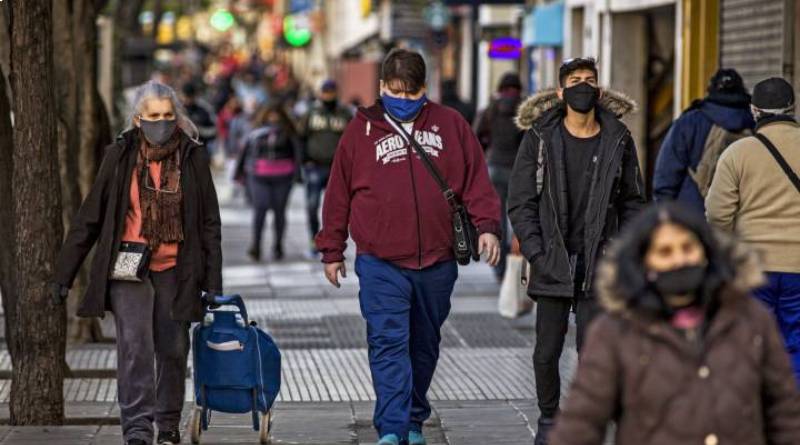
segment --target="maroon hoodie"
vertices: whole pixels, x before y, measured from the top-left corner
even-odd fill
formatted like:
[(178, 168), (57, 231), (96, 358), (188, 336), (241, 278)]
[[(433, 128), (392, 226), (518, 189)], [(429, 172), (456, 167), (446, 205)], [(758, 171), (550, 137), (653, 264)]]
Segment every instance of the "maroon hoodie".
[[(385, 120), (383, 107), (378, 103), (368, 108), (361, 108), (345, 130), (337, 148), (323, 206), (323, 227), (315, 240), (325, 263), (342, 261), (349, 230), (360, 254), (370, 254), (405, 268), (420, 269), (454, 257), (451, 211), (439, 188), (416, 154), (409, 156), (413, 151)], [(500, 234), (500, 201), (490, 182), (482, 148), (469, 125), (456, 110), (428, 101), (414, 123), (414, 137), (424, 148), (456, 194), (460, 197), (479, 233)]]

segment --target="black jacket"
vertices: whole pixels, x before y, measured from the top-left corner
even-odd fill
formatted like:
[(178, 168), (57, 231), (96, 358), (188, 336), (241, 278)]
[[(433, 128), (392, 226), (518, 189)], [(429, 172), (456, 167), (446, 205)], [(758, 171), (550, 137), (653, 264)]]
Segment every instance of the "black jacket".
[(303, 162), (310, 161), (323, 166), (331, 166), (339, 141), (348, 123), (353, 117), (349, 110), (338, 104), (332, 111), (317, 101), (301, 122), (301, 133), (303, 144)]
[(234, 177), (240, 180), (254, 173), (255, 164), (258, 159), (266, 159), (272, 161), (289, 159), (296, 162), (302, 156), (299, 151), (297, 139), (293, 133), (283, 128), (273, 128), (270, 124), (252, 129), (245, 139), (242, 151), (238, 160)]
[[(565, 114), (565, 107), (553, 91), (546, 91), (531, 97), (521, 105), (517, 118), (517, 124), (526, 131), (518, 152), (510, 180), (508, 212), (515, 234), (520, 241), (522, 253), (532, 263), (528, 291), (530, 296), (573, 297), (575, 271), (566, 249), (565, 240), (568, 219), (566, 167), (564, 161), (564, 143), (559, 128)], [(597, 259), (601, 257), (609, 240), (618, 232), (619, 228), (645, 205), (645, 196), (635, 147), (629, 131), (617, 118), (633, 110), (636, 104), (620, 94), (606, 91), (596, 111), (601, 127), (601, 141), (589, 189), (584, 239), (585, 277), (581, 290), (590, 291)], [(542, 151), (542, 169), (538, 162), (541, 147)]]
[(516, 96), (509, 97), (499, 97), (495, 99), (491, 103), (478, 119), (475, 130), (478, 137), (487, 153), (487, 163), (492, 166), (497, 166), (511, 169), (514, 164), (518, 149), (522, 140), (524, 132), (515, 125), (515, 116), (523, 98)]
[[(140, 144), (137, 130), (131, 130), (120, 135), (115, 143), (108, 146), (95, 182), (73, 221), (58, 257), (54, 278), (56, 283), (70, 287), (87, 254), (96, 245), (88, 286), (77, 312), (80, 317), (102, 317), (105, 310), (109, 310), (108, 298), (110, 268), (119, 249), (129, 203), (131, 179)], [(180, 147), (184, 242), (180, 242), (177, 261), (178, 293), (172, 305), (171, 318), (180, 321), (200, 321), (203, 313), (200, 297), (200, 290), (222, 292), (221, 224), (217, 197), (210, 171), (207, 151), (201, 145), (185, 136)]]

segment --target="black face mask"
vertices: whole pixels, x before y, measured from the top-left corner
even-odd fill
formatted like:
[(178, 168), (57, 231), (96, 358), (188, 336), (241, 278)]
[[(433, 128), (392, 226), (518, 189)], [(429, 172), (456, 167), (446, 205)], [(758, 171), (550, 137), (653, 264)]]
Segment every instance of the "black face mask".
[(701, 287), (706, 276), (706, 266), (686, 266), (680, 268), (664, 272), (659, 272), (651, 283), (654, 290), (663, 298), (671, 296), (686, 295), (696, 295), (697, 297), (690, 303), (686, 306), (691, 306), (699, 300), (698, 291)]
[(337, 105), (337, 100), (333, 99), (335, 100), (330, 100), (322, 101), (322, 102), (324, 106), (328, 111), (334, 111)]
[(582, 82), (567, 88), (563, 88), (563, 97), (565, 101), (571, 109), (579, 113), (588, 113), (595, 107), (598, 101), (600, 92), (598, 88), (591, 85), (585, 82)]
[(156, 146), (160, 146), (167, 142), (175, 131), (177, 124), (177, 119), (167, 120), (166, 119), (151, 121), (140, 119), (140, 127), (145, 137), (149, 143)]

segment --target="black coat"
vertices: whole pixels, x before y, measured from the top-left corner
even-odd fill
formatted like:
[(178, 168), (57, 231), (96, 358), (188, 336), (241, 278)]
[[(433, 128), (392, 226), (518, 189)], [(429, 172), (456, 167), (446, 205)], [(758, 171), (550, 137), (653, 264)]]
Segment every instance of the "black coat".
[[(131, 177), (135, 168), (140, 142), (137, 129), (122, 133), (115, 143), (108, 146), (95, 182), (73, 221), (58, 258), (55, 274), (55, 283), (70, 287), (86, 256), (96, 243), (96, 248), (90, 272), (88, 286), (77, 312), (80, 317), (102, 317), (105, 310), (110, 310), (108, 298), (110, 269), (120, 245), (129, 204)], [(209, 167), (209, 160), (206, 150), (188, 137), (184, 137), (181, 144), (181, 184), (183, 195), (183, 223), (184, 241), (179, 244), (176, 270), (178, 275), (178, 294), (172, 306), (171, 318), (180, 321), (198, 321), (202, 319), (201, 291), (222, 292), (222, 278), (221, 224), (217, 197)]]
[[(520, 241), (522, 254), (532, 263), (528, 291), (530, 296), (574, 297), (575, 265), (571, 263), (565, 242), (568, 221), (567, 182), (563, 140), (559, 128), (564, 117), (564, 107), (553, 92), (544, 92), (530, 98), (521, 106), (517, 119), (518, 126), (527, 130), (519, 149), (510, 180), (508, 212), (515, 234)], [(618, 120), (618, 116), (633, 109), (633, 103), (619, 94), (607, 91), (596, 112), (601, 128), (600, 144), (590, 184), (584, 236), (585, 277), (582, 286), (583, 291), (591, 291), (596, 261), (602, 255), (609, 240), (618, 232), (619, 228), (645, 205), (645, 196), (635, 146), (627, 128)], [(543, 169), (538, 162), (540, 149), (543, 150)], [(537, 176), (541, 184), (541, 193), (537, 184)]]

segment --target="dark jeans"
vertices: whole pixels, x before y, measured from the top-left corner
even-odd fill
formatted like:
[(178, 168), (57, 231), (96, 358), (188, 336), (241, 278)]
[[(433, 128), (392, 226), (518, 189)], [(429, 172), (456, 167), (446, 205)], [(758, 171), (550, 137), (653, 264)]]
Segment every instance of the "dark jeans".
[(760, 300), (765, 303), (776, 318), (778, 326), (784, 339), (787, 350), (793, 365), (798, 384), (800, 384), (800, 273), (766, 272), (768, 283), (763, 287), (754, 291), (753, 294)]
[(126, 441), (137, 438), (151, 444), (154, 435), (153, 420), (160, 431), (178, 430), (184, 399), (187, 358), (189, 347), (189, 323), (173, 321), (170, 316), (171, 307), (177, 293), (177, 274), (173, 268), (163, 272), (151, 272), (150, 277), (143, 282), (112, 281), (110, 287), (110, 302), (116, 325), (118, 362), (117, 369), (118, 394), (122, 431)]
[(559, 363), (568, 329), (570, 311), (574, 309), (577, 327), (576, 338), (576, 344), (579, 354), (582, 347), (585, 334), (589, 324), (599, 310), (595, 299), (586, 295), (580, 290), (584, 277), (583, 268), (585, 263), (581, 260), (577, 260), (575, 279), (575, 293), (574, 298), (537, 296), (536, 311), (536, 326), (535, 330), (536, 338), (533, 360), (537, 397), (542, 417), (552, 418), (558, 411), (561, 392), (561, 379), (559, 367)]
[(495, 273), (498, 279), (502, 279), (504, 275), (506, 267), (506, 258), (510, 251), (511, 233), (508, 220), (507, 211), (508, 190), (511, 172), (510, 168), (494, 165), (489, 165), (489, 171), (490, 179), (500, 199), (501, 207), (500, 217), (501, 225), (501, 234), (502, 238), (500, 243), (501, 251), (500, 261), (494, 269)]
[(370, 368), (377, 398), (373, 421), (380, 436), (395, 434), (402, 439), (406, 438), (410, 430), (421, 431), (422, 425), (432, 412), (427, 395), (439, 358), (440, 330), (450, 311), (450, 299), (458, 273), (455, 261), (442, 262), (421, 270), (403, 269), (381, 259), (367, 255), (359, 255), (356, 260), (356, 272), (360, 281), (359, 299), (362, 314), (367, 323)]
[(330, 166), (311, 165), (304, 168), (304, 177), (306, 188), (306, 206), (308, 217), (309, 229), (312, 242), (313, 243), (314, 238), (320, 229), (319, 212), (322, 194), (327, 185), (330, 174)]
[(267, 212), (271, 210), (274, 216), (274, 240), (273, 249), (282, 250), (286, 224), (286, 211), (293, 182), (293, 175), (274, 177), (258, 177), (250, 175), (248, 179), (254, 213), (253, 218), (253, 246), (260, 252), (262, 236)]

